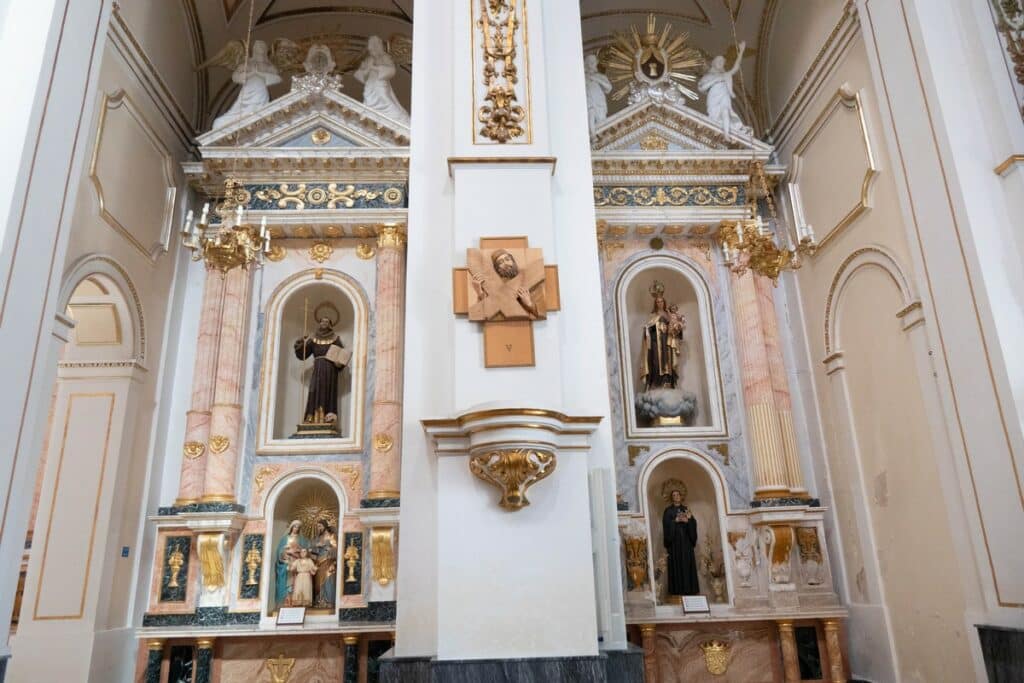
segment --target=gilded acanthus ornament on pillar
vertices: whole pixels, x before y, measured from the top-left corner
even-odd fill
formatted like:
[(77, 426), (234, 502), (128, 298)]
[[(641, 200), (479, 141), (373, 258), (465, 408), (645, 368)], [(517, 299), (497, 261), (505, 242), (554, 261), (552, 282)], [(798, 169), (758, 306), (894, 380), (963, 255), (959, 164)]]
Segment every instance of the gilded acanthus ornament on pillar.
[(513, 512), (531, 504), (526, 496), (527, 490), (534, 484), (550, 475), (555, 469), (557, 462), (555, 453), (529, 449), (503, 449), (472, 455), (469, 462), (470, 471), (478, 478), (498, 488), (502, 494), (498, 505)]

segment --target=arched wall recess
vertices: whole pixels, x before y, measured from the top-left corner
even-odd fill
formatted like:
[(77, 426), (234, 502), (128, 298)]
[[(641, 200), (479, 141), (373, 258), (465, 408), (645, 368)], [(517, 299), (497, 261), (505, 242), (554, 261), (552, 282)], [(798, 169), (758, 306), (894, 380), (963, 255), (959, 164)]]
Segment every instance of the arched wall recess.
[[(356, 281), (338, 270), (318, 269), (300, 272), (280, 283), (268, 299), (262, 348), (257, 446), (258, 454), (361, 452), (363, 447), (369, 336), (369, 304), (366, 294)], [(293, 355), (292, 342), (303, 335), (302, 327), (309, 324), (311, 334), (313, 312), (319, 302), (309, 298), (307, 315), (307, 296), (302, 292), (335, 298), (343, 319), (338, 327), (342, 342), (352, 354), (349, 364), (342, 372), (339, 416), (340, 438), (288, 439), (303, 410), (306, 388), (300, 383), (308, 370)]]
[[(659, 254), (640, 257), (628, 265), (617, 278), (614, 290), (617, 347), (620, 365), (620, 386), (627, 438), (661, 439), (687, 437), (694, 438), (726, 435), (728, 430), (723, 397), (722, 373), (720, 368), (712, 296), (704, 271), (687, 257), (677, 254)], [(679, 303), (681, 313), (686, 313), (687, 323), (680, 357), (680, 386), (686, 391), (695, 395), (697, 408), (692, 424), (687, 426), (647, 426), (639, 418), (634, 404), (636, 392), (642, 391), (639, 366), (642, 338), (641, 330), (650, 316), (652, 298), (648, 290), (655, 279), (665, 283), (668, 303)]]

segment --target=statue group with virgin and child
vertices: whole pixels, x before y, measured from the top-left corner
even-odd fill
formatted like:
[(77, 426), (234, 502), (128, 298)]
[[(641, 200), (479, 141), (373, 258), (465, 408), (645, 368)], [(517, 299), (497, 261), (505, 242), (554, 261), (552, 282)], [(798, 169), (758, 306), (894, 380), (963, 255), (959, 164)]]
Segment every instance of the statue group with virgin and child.
[(314, 538), (309, 539), (302, 532), (302, 522), (294, 519), (289, 525), (287, 532), (279, 541), (276, 548), (276, 577), (275, 594), (277, 607), (302, 607), (332, 609), (336, 606), (338, 542), (336, 534), (328, 519), (318, 519)]

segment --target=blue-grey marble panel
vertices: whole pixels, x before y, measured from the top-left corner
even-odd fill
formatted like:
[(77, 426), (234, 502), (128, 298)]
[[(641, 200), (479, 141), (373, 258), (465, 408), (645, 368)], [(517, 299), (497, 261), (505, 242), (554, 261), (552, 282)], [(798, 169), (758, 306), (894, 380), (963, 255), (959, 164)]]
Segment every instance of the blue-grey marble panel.
[(175, 614), (144, 614), (143, 619), (143, 627), (199, 626), (204, 627), (258, 624), (260, 619), (260, 612), (229, 612), (227, 607), (199, 607), (195, 613)]
[(1024, 680), (1024, 629), (978, 625), (978, 629), (982, 653), (990, 683), (1018, 683)]
[[(483, 660), (438, 660), (385, 658), (381, 660), (380, 683), (477, 683), (484, 680), (490, 683), (549, 683), (556, 681), (563, 683), (604, 683), (609, 682), (606, 655), (591, 657), (579, 657)], [(627, 683), (632, 683), (638, 679), (631, 677), (623, 680)]]
[(365, 499), (361, 500), (360, 507), (365, 509), (368, 508), (398, 508), (400, 505), (400, 498), (385, 498), (383, 499)]

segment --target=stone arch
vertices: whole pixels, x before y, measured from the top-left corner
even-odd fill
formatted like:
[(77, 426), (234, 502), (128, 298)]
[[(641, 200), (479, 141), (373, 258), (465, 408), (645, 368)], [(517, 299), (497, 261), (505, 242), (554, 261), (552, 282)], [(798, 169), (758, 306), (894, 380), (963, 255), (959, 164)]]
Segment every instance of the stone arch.
[[(660, 451), (644, 462), (637, 477), (637, 498), (649, 544), (648, 561), (648, 570), (653, 586), (656, 552), (655, 541), (660, 539), (660, 533), (654, 533), (654, 525), (661, 522), (652, 512), (652, 501), (649, 494), (650, 485), (654, 474), (666, 465), (675, 461), (682, 461), (698, 468), (710, 484), (714, 499), (716, 528), (712, 530), (718, 541), (718, 548), (725, 562), (725, 551), (728, 547), (727, 534), (727, 516), (730, 512), (729, 507), (727, 484), (723, 473), (712, 457), (701, 451), (691, 447), (673, 446)], [(730, 603), (734, 598), (732, 578), (731, 572), (726, 571), (726, 584)], [(703, 542), (704, 534), (708, 530), (699, 528), (701, 521), (698, 517), (698, 546)]]
[(825, 304), (824, 343), (826, 357), (832, 356), (839, 348), (839, 334), (838, 313), (846, 290), (853, 277), (863, 269), (872, 268), (880, 269), (889, 276), (900, 292), (904, 305), (896, 315), (901, 317), (909, 311), (920, 307), (920, 303), (909, 280), (896, 257), (881, 246), (866, 246), (853, 251), (840, 265), (832, 281)]
[(130, 326), (132, 337), (132, 357), (141, 364), (146, 359), (147, 343), (144, 311), (137, 289), (124, 267), (110, 256), (94, 253), (83, 256), (68, 267), (63, 277), (58, 300), (58, 311), (65, 311), (75, 290), (82, 281), (93, 275), (101, 275), (113, 282), (118, 288), (127, 305), (130, 319)]

